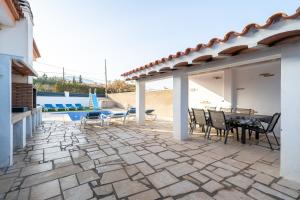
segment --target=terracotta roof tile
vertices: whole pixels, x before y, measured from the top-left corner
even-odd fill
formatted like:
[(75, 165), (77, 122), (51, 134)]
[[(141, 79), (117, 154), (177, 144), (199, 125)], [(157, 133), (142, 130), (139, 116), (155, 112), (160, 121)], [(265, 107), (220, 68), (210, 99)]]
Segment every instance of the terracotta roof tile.
[(172, 60), (172, 59), (181, 57), (200, 50), (204, 48), (208, 48), (211, 47), (216, 44), (221, 43), (227, 42), (230, 38), (240, 36), (246, 35), (249, 31), (253, 29), (254, 30), (262, 29), (266, 28), (279, 21), (283, 20), (294, 19), (300, 16), (300, 6), (293, 15), (288, 15), (285, 13), (277, 13), (269, 17), (265, 23), (265, 24), (261, 25), (254, 23), (253, 23), (246, 25), (240, 33), (233, 31), (226, 33), (223, 39), (217, 38), (213, 38), (206, 44), (201, 43), (197, 45), (193, 48), (188, 48), (183, 51), (184, 52), (179, 51), (175, 54), (171, 54), (166, 58), (162, 58), (151, 63), (127, 72), (123, 73), (122, 76), (127, 76), (135, 72), (143, 70), (146, 68), (152, 67), (159, 64)]

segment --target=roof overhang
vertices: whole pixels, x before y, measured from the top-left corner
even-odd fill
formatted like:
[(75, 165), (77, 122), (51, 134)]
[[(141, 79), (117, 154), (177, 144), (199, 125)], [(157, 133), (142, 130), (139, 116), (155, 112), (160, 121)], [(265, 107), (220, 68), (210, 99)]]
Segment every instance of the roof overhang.
[(30, 5), (27, 0), (0, 0), (0, 26), (14, 26), (15, 22), (25, 17), (25, 12), (28, 13), (31, 20), (33, 23), (33, 16)]
[(38, 48), (34, 39), (33, 40), (33, 57), (35, 61), (36, 59), (41, 57), (41, 55)]
[(0, 26), (13, 26), (15, 23), (15, 21), (20, 19), (20, 16), (18, 11), (15, 6), (15, 4), (11, 1), (13, 0), (1, 0), (0, 3)]
[(12, 59), (12, 73), (15, 74), (21, 75), (24, 76), (38, 76), (37, 72), (26, 64), (25, 62), (19, 59)]
[(164, 73), (171, 73), (175, 70), (184, 70), (192, 68), (196, 65), (198, 67), (207, 63), (211, 63), (216, 61), (225, 60), (232, 57), (239, 57), (242, 55), (257, 53), (263, 50), (270, 49), (270, 47), (277, 46), (284, 44), (293, 43), (300, 40), (300, 10), (298, 9), (296, 13), (289, 16), (285, 14), (281, 13), (276, 14), (270, 17), (264, 25), (252, 24), (247, 25), (241, 33), (234, 32), (232, 31), (226, 34), (223, 39), (213, 38), (206, 44), (200, 44), (193, 48), (188, 48), (183, 52), (179, 52), (166, 58), (162, 58), (151, 63), (122, 74), (123, 77), (127, 80), (135, 80), (147, 77), (160, 76)]

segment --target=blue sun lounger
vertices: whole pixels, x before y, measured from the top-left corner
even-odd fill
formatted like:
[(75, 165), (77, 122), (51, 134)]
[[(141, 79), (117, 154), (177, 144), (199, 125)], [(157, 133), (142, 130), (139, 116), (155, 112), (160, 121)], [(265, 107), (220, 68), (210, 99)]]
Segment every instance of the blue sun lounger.
[(118, 112), (106, 111), (102, 111), (101, 117), (102, 119), (103, 124), (109, 125), (112, 119), (121, 119), (123, 120), (123, 124), (125, 124), (127, 116), (129, 115), (129, 110), (125, 112)]
[(99, 112), (89, 112), (82, 116), (80, 121), (81, 121), (80, 125), (80, 129), (83, 124), (84, 128), (88, 121), (99, 121), (101, 126), (103, 125), (103, 120), (101, 114), (100, 110)]
[(83, 110), (85, 108), (81, 105), (83, 104), (77, 103), (76, 102), (75, 106), (77, 109), (78, 110)]
[(76, 107), (71, 104), (66, 104), (66, 108), (69, 110), (76, 110)]
[(57, 111), (63, 110), (64, 111), (68, 110), (67, 109), (63, 104), (56, 104)]
[[(145, 112), (146, 116), (151, 117), (152, 120), (154, 120), (158, 117), (157, 116), (154, 112), (156, 110), (152, 109), (146, 109)], [(136, 109), (135, 107), (132, 107), (128, 110), (129, 116), (136, 116)]]
[(44, 109), (46, 112), (51, 111), (55, 111), (58, 109), (56, 107), (51, 104), (44, 104)]

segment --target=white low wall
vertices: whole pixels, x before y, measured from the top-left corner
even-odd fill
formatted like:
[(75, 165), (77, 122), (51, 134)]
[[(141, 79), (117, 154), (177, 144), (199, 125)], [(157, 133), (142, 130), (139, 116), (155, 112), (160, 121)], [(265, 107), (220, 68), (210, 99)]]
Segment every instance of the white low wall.
[(64, 97), (46, 96), (37, 96), (37, 104), (43, 105), (46, 104), (72, 104), (79, 103), (83, 105), (84, 106), (89, 106), (89, 97)]

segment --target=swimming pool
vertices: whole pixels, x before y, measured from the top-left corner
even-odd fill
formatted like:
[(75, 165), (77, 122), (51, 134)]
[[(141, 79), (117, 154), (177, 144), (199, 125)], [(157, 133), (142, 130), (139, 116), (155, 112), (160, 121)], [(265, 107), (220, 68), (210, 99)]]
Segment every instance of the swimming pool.
[(71, 111), (63, 112), (51, 113), (54, 114), (68, 114), (71, 120), (73, 121), (77, 121), (81, 120), (82, 116), (87, 116), (85, 115), (89, 112), (100, 112), (101, 114), (108, 115), (112, 114), (113, 112), (109, 110), (103, 110), (99, 111)]

